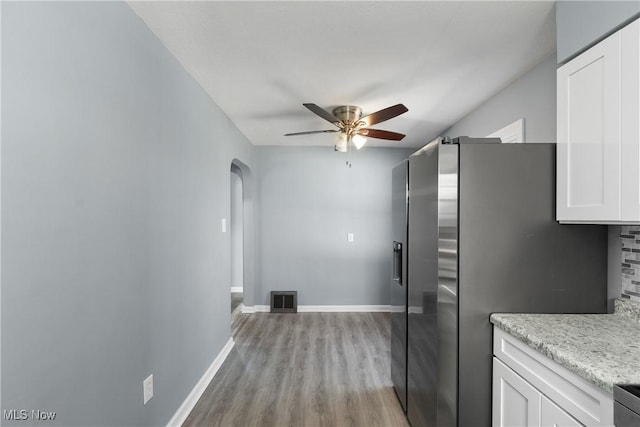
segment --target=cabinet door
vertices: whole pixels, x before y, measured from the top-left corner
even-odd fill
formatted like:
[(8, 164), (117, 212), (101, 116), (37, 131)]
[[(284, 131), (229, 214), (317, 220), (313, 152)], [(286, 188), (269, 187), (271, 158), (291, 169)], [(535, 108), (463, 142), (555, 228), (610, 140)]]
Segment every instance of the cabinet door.
[(543, 427), (584, 427), (583, 425), (562, 409), (543, 395), (541, 397), (540, 420), (540, 425)]
[(620, 217), (620, 106), (621, 99), (620, 53), (620, 31), (609, 37), (557, 70), (557, 221), (595, 222), (618, 221)]
[(628, 223), (640, 221), (640, 74), (640, 19), (621, 29), (621, 149), (621, 221)]
[(493, 360), (493, 382), (492, 423), (494, 427), (511, 426), (540, 426), (540, 405), (541, 393), (516, 373), (494, 357)]

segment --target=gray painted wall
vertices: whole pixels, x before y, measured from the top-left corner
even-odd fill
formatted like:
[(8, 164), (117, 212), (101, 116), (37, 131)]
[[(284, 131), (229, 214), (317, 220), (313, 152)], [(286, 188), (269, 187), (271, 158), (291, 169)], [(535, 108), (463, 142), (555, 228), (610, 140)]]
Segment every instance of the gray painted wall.
[(556, 8), (557, 48), (557, 63), (564, 63), (588, 47), (596, 43), (630, 21), (640, 13), (640, 0), (589, 0), (585, 1), (567, 0), (557, 1)]
[(556, 142), (556, 69), (555, 56), (551, 55), (545, 60), (449, 128), (441, 135), (453, 137), (461, 136), (484, 137), (521, 118), (525, 118), (525, 142)]
[[(253, 148), (125, 3), (102, 2), (44, 3), (3, 2), (2, 9), (2, 377), (2, 409), (39, 409), (58, 412), (56, 421), (47, 425), (165, 425), (230, 337), (229, 289), (230, 277), (229, 233), (221, 234), (220, 221), (230, 213), (230, 163), (236, 157), (251, 166)], [(146, 406), (142, 406), (142, 380), (153, 373), (156, 394)]]
[[(255, 304), (262, 305), (269, 304), (269, 291), (274, 290), (297, 290), (299, 305), (388, 305), (391, 255), (391, 171), (394, 165), (416, 150), (366, 147), (351, 154), (334, 152), (330, 147), (258, 147), (255, 152), (260, 212), (260, 228), (258, 248), (258, 275), (260, 282)], [(354, 232), (354, 243), (347, 243), (348, 232)], [(353, 167), (347, 167), (345, 163), (350, 158)]]

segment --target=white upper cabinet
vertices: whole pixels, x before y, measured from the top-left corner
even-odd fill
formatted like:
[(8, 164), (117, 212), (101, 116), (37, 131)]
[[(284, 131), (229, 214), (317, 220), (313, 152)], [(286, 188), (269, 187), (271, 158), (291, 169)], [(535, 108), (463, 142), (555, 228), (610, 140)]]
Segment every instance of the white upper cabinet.
[(640, 222), (640, 21), (635, 21), (591, 48), (557, 70), (557, 220), (561, 222), (600, 223), (625, 223)]
[(640, 221), (640, 19), (621, 30), (621, 135), (621, 160), (620, 164), (621, 170), (621, 215), (620, 219), (623, 223)]

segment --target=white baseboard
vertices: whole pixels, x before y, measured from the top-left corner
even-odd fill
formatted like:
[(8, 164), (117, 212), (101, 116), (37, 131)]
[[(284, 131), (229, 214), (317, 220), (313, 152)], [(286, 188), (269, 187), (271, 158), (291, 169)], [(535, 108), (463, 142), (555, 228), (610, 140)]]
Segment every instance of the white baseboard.
[(246, 314), (251, 314), (256, 312), (255, 307), (253, 306), (245, 306), (243, 305), (241, 309), (241, 313)]
[(223, 348), (216, 357), (176, 412), (167, 425), (169, 427), (178, 427), (182, 425), (211, 381), (234, 346), (233, 338), (229, 338), (229, 339)]
[[(298, 305), (298, 312), (391, 312), (391, 306), (389, 305)], [(242, 309), (242, 313), (270, 312), (270, 305), (256, 305), (254, 306), (246, 306)]]
[(243, 291), (243, 286), (231, 286), (230, 288), (230, 292), (233, 293), (242, 293)]

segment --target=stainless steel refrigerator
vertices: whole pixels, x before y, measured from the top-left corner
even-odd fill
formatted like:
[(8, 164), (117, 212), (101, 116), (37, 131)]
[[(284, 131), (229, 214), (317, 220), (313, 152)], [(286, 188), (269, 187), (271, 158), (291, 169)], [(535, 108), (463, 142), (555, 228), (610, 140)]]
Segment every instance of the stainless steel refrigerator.
[(464, 137), (445, 143), (438, 138), (393, 169), (393, 276), (391, 282), (391, 374), (394, 388), (412, 426), (491, 426), (491, 378), (492, 332), (489, 317), (492, 312), (578, 313), (606, 313), (607, 229), (603, 226), (558, 224), (555, 220), (555, 144), (501, 144), (499, 139), (473, 139)]

